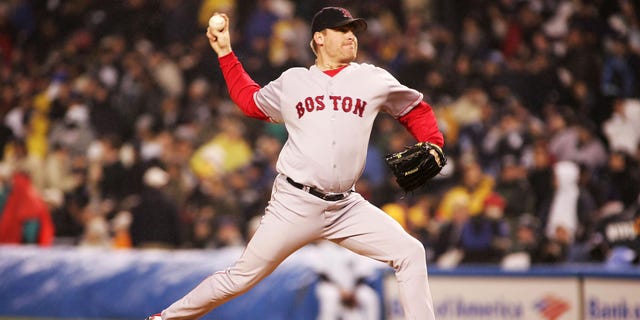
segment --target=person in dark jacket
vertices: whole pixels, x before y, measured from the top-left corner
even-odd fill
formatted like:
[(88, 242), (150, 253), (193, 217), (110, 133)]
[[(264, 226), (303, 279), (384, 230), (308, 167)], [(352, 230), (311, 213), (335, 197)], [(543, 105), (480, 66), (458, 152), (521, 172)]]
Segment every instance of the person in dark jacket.
[(130, 227), (130, 231), (132, 242), (135, 247), (150, 248), (173, 248), (178, 247), (180, 243), (179, 230), (179, 213), (176, 201), (170, 198), (162, 189), (168, 183), (169, 177), (167, 173), (158, 167), (151, 167), (144, 173), (144, 186), (140, 196), (139, 203), (132, 208), (132, 222)]

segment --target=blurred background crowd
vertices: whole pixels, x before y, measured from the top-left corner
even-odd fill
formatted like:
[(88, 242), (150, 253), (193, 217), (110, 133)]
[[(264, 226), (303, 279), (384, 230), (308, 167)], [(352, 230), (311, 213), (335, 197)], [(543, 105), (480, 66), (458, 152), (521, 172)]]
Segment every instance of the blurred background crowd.
[(366, 168), (355, 189), (394, 218), (426, 245), (429, 261), (444, 266), (462, 263), (504, 263), (506, 258), (523, 257), (530, 263), (638, 261), (640, 165), (640, 0), (382, 0), (378, 1), (224, 0), (126, 0), (122, 1), (54, 0), (41, 1), (11, 0), (0, 3), (0, 207), (0, 242), (126, 248), (218, 248), (244, 244), (250, 238), (269, 198), (277, 155), (287, 137), (283, 126), (244, 117), (230, 100), (214, 54), (205, 37), (206, 23), (212, 12), (227, 12), (231, 18), (233, 47), (250, 76), (262, 86), (291, 66), (311, 66), (314, 62), (309, 44), (311, 16), (321, 7), (333, 5), (349, 8), (353, 15), (366, 18), (370, 29), (359, 37), (359, 61), (386, 68), (404, 84), (421, 91), (434, 110), (444, 135), (448, 165), (440, 176), (417, 191), (404, 196), (382, 161), (383, 155), (414, 143), (412, 136), (391, 116), (380, 114), (374, 126)]

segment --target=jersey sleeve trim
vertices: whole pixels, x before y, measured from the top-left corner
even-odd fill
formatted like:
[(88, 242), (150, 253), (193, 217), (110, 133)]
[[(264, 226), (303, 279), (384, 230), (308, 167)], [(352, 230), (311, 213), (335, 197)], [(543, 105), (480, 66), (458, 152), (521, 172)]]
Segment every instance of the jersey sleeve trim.
[(269, 113), (265, 111), (265, 109), (259, 102), (258, 95), (259, 93), (257, 92), (253, 94), (253, 99), (254, 103), (259, 110), (267, 117), (268, 121), (275, 123), (280, 123), (282, 122), (277, 119), (273, 118)]
[(402, 110), (396, 117), (397, 118), (399, 118), (407, 114), (424, 102), (422, 93), (421, 92), (417, 99), (409, 104), (404, 108)]

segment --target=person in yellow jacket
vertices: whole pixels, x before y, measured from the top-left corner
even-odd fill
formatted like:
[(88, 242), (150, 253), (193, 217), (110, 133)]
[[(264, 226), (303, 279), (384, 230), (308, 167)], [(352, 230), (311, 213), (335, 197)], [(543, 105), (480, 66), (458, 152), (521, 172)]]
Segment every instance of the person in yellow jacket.
[(249, 164), (253, 156), (253, 152), (249, 143), (244, 137), (244, 127), (241, 122), (231, 119), (223, 119), (220, 126), (222, 131), (206, 143), (198, 148), (190, 160), (190, 165), (195, 174), (201, 178), (214, 178), (241, 168)]
[(485, 198), (492, 192), (495, 184), (495, 179), (491, 176), (483, 172), (481, 166), (475, 161), (472, 160), (463, 164), (461, 168), (463, 171), (462, 178), (462, 182), (449, 190), (444, 194), (436, 212), (436, 216), (439, 221), (447, 221), (451, 219), (453, 209), (455, 200), (463, 196), (467, 196), (469, 200), (468, 204), (469, 214), (472, 216), (482, 212)]

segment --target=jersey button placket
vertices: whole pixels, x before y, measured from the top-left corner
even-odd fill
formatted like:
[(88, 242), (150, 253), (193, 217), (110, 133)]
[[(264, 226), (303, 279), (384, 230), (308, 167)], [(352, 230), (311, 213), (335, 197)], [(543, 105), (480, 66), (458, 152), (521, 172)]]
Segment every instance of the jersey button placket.
[[(336, 120), (335, 116), (331, 116), (331, 126), (332, 128), (331, 133), (333, 137), (331, 144), (332, 149), (336, 149), (337, 143), (335, 135), (336, 130), (332, 130), (336, 127), (335, 119)], [(337, 166), (335, 157), (331, 159), (332, 161), (333, 177), (339, 178), (338, 177)], [(331, 153), (334, 155), (337, 153), (333, 152)]]
[[(332, 140), (331, 144), (332, 148), (334, 148), (335, 150), (337, 143), (335, 139), (333, 140)], [(335, 159), (331, 159), (333, 160), (333, 164), (332, 166), (335, 171), (336, 167), (337, 168), (336, 162), (335, 164)], [(336, 119), (332, 117), (332, 120), (334, 120)], [(334, 175), (336, 174), (334, 170), (334, 174)]]
[[(331, 115), (330, 120), (330, 134), (332, 135), (331, 148), (334, 149), (336, 148), (337, 144), (335, 135), (337, 131), (336, 124), (336, 117), (335, 115)], [(338, 177), (337, 166), (335, 157), (331, 159), (332, 163), (332, 176), (337, 179)], [(328, 82), (328, 85), (327, 90), (328, 96), (330, 96), (334, 95), (334, 90), (332, 89), (333, 85), (333, 79)], [(333, 152), (331, 153), (334, 155), (337, 153)]]

